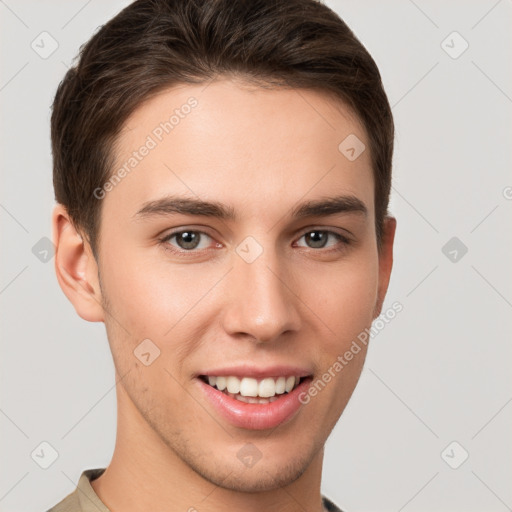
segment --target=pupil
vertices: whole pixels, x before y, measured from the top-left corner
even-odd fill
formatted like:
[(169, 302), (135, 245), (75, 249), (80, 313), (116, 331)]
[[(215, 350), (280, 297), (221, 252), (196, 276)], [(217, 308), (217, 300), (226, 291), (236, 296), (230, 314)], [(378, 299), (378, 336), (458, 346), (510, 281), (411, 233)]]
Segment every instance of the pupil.
[(184, 240), (184, 244), (179, 243), (182, 248), (188, 249), (192, 249), (196, 247), (197, 247), (199, 238), (196, 233), (190, 232), (183, 232), (178, 236), (178, 240)]
[(326, 233), (325, 233), (321, 231), (311, 231), (307, 236), (308, 240), (312, 242), (314, 247), (324, 247), (326, 242), (327, 236), (326, 238)]

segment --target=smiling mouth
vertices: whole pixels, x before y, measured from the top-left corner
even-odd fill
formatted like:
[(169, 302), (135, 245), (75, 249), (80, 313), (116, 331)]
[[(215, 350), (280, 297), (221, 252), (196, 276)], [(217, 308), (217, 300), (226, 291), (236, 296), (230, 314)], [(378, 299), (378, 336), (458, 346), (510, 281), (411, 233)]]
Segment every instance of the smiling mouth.
[(199, 377), (202, 381), (226, 395), (242, 402), (252, 404), (266, 404), (274, 402), (278, 400), (292, 391), (302, 382), (310, 377), (289, 376), (269, 377), (261, 379), (257, 379), (250, 377), (222, 376), (212, 376), (200, 375)]

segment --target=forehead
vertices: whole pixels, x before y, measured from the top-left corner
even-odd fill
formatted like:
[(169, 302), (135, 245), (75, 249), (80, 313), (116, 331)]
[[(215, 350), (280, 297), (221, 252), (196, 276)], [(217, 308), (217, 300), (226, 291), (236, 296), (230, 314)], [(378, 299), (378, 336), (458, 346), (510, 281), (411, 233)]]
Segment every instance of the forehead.
[[(106, 211), (115, 209), (117, 215), (133, 215), (143, 203), (169, 194), (215, 200), (251, 214), (279, 216), (284, 208), (290, 208), (300, 200), (344, 194), (356, 195), (365, 203), (369, 213), (373, 215), (373, 178), (367, 137), (363, 126), (347, 106), (321, 92), (301, 89), (268, 89), (236, 83), (231, 80), (219, 80), (209, 84), (177, 86), (161, 92), (140, 105), (124, 124), (116, 143), (114, 174), (122, 175), (106, 195), (103, 207)], [(356, 160), (351, 160), (342, 152), (347, 140), (367, 147)]]

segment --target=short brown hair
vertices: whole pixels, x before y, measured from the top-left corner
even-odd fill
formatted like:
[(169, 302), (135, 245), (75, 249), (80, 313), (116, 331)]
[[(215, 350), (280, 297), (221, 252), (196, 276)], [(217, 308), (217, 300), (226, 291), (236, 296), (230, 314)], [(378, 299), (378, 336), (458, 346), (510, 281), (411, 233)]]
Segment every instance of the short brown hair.
[(377, 245), (381, 247), (384, 219), (388, 214), (394, 135), (393, 117), (377, 66), (369, 53), (337, 14), (317, 0), (137, 0), (125, 8), (96, 32), (86, 44), (81, 46), (78, 63), (69, 69), (57, 90), (52, 107), (51, 130), (55, 200), (66, 207), (74, 226), (89, 242), (94, 254), (98, 260), (101, 203), (92, 192), (109, 179), (113, 169), (116, 138), (128, 117), (144, 101), (165, 89), (177, 84), (201, 84), (224, 75), (231, 75), (268, 87), (287, 87), (319, 90), (333, 95), (352, 108), (366, 129), (373, 170)]

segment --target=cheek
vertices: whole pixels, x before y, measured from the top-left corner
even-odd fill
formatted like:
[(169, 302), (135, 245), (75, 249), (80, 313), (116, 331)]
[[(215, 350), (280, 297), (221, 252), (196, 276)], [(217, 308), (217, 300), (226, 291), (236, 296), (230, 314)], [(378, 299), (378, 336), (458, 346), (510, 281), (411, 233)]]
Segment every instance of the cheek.
[(331, 267), (320, 274), (317, 272), (310, 284), (311, 293), (304, 300), (319, 318), (325, 329), (326, 337), (326, 352), (330, 355), (341, 353), (345, 346), (351, 344), (352, 340), (356, 339), (358, 334), (371, 325), (373, 318), (373, 312), (377, 300), (378, 280), (378, 261), (370, 255), (366, 257), (362, 255), (346, 261), (339, 265)]
[(180, 269), (175, 265), (163, 265), (146, 257), (138, 256), (134, 250), (126, 252), (122, 258), (117, 258), (115, 253), (110, 253), (108, 258), (105, 258), (104, 265), (108, 270), (105, 274), (105, 286), (114, 309), (119, 317), (119, 321), (125, 322), (140, 334), (152, 334), (160, 337), (180, 318), (192, 307), (202, 293), (200, 283), (189, 265)]
[(112, 317), (108, 321), (109, 339), (113, 353), (121, 366), (137, 364), (132, 358), (133, 352), (142, 341), (149, 338), (160, 350), (160, 355), (156, 362), (168, 368), (173, 367), (179, 373), (189, 355), (195, 351), (201, 342), (200, 329), (205, 325), (210, 325), (219, 298), (211, 291), (222, 276), (224, 269), (215, 272), (209, 266), (169, 263), (162, 256), (158, 258), (148, 258), (141, 250), (139, 255), (134, 249), (125, 251), (126, 256), (121, 259), (112, 251), (104, 261), (104, 267), (110, 271), (105, 274), (105, 290), (108, 295)]

